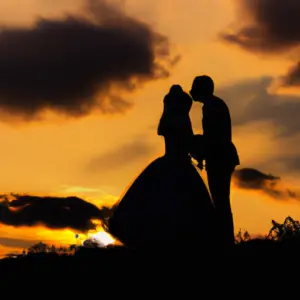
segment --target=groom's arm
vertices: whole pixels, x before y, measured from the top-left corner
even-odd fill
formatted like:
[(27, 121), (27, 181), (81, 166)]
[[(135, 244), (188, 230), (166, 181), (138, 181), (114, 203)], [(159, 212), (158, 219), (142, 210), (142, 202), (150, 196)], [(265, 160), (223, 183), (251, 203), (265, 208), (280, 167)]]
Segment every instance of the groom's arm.
[(217, 101), (209, 107), (205, 108), (205, 105), (203, 108), (203, 118), (202, 122), (204, 139), (209, 152), (213, 152), (218, 151), (219, 148), (230, 143), (231, 141), (231, 127), (230, 116), (229, 111), (225, 103), (221, 100)]
[(205, 157), (205, 150), (204, 139), (203, 135), (199, 134), (195, 134), (197, 135), (193, 135), (191, 145), (190, 155), (198, 162), (197, 167), (199, 167), (202, 171), (204, 166), (203, 164)]

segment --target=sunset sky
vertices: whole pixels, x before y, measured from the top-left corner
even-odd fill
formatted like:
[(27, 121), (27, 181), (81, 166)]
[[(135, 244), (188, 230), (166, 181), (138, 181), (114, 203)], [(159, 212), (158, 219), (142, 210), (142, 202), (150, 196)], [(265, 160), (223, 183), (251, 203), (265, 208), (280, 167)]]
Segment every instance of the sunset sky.
[[(300, 69), (298, 65), (300, 41), (300, 4), (295, 0), (234, 1), (230, 0), (109, 0), (118, 8), (104, 8), (102, 1), (91, 1), (89, 8), (85, 0), (2, 0), (0, 4), (0, 22), (3, 26), (0, 32), (0, 134), (2, 143), (0, 159), (1, 172), (0, 193), (18, 193), (42, 196), (77, 196), (97, 205), (112, 205), (147, 164), (163, 153), (163, 139), (156, 134), (156, 128), (162, 109), (162, 101), (171, 84), (179, 83), (188, 91), (195, 75), (208, 74), (215, 80), (217, 95), (223, 98), (230, 108), (233, 126), (233, 140), (239, 152), (242, 168), (253, 168), (263, 173), (254, 188), (233, 179), (231, 198), (236, 230), (243, 228), (254, 234), (265, 234), (270, 228), (272, 218), (282, 223), (287, 215), (300, 220), (300, 204), (298, 196), (300, 176), (300, 92)], [(25, 247), (36, 241), (74, 243), (74, 230), (52, 230), (42, 226), (29, 228), (8, 226), (2, 223), (0, 210), (0, 254)], [(88, 35), (89, 28), (82, 30), (83, 23), (68, 23), (66, 15), (89, 20), (93, 15), (97, 28), (106, 27), (107, 35), (97, 31)], [(194, 131), (200, 133), (202, 116), (201, 104), (194, 104), (191, 114)], [(106, 47), (105, 40), (111, 33), (109, 25), (121, 29), (119, 37), (124, 34), (125, 39)], [(161, 49), (151, 48), (157, 46), (146, 33), (161, 35)], [(280, 177), (275, 186), (268, 187), (268, 174)], [(70, 40), (64, 38), (66, 23), (73, 28)], [(133, 39), (127, 44), (127, 29)], [(125, 57), (124, 63), (114, 57)], [(156, 63), (165, 66), (157, 70)], [(139, 26), (143, 27), (141, 31), (133, 31)], [(149, 60), (154, 53), (155, 62)], [(74, 58), (81, 57), (74, 65)], [(56, 65), (60, 58), (63, 65)], [(206, 181), (205, 172), (200, 173)], [(54, 27), (51, 34), (46, 31)], [(44, 23), (38, 25), (42, 17)], [(141, 43), (134, 39), (140, 37)]]

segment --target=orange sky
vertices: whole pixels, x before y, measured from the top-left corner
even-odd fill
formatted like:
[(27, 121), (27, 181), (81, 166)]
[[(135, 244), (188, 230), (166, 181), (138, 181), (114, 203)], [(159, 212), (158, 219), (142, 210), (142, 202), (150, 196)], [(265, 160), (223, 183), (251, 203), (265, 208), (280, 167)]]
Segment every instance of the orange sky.
[[(188, 91), (195, 75), (205, 73), (211, 75), (215, 80), (217, 90), (239, 81), (268, 76), (275, 76), (283, 74), (289, 65), (289, 60), (261, 58), (225, 44), (217, 39), (217, 34), (234, 20), (234, 1), (228, 0), (127, 0), (125, 6), (130, 14), (152, 25), (157, 31), (167, 35), (174, 46), (174, 50), (183, 56), (169, 78), (149, 83), (129, 96), (134, 105), (131, 110), (124, 114), (116, 115), (92, 115), (84, 118), (67, 120), (51, 115), (44, 121), (21, 124), (0, 123), (1, 149), (0, 162), (2, 174), (0, 185), (0, 193), (27, 193), (41, 195), (76, 195), (99, 205), (112, 204), (147, 163), (163, 152), (163, 142), (156, 134), (156, 127), (162, 108), (162, 99), (171, 84), (179, 83)], [(233, 187), (232, 202), (236, 229), (241, 228), (248, 229), (250, 233), (266, 233), (270, 227), (271, 218), (281, 221), (289, 214), (297, 219), (300, 215), (300, 206), (297, 202), (275, 201), (260, 193), (241, 190)], [(279, 151), (288, 155), (298, 149), (292, 148), (284, 150), (273, 137), (276, 129), (268, 123), (254, 123), (249, 125), (237, 126), (233, 129), (234, 141), (238, 149), (243, 167), (249, 167), (262, 165), (267, 173), (275, 171), (273, 163), (266, 163), (266, 158), (276, 158)], [(72, 0), (47, 1), (43, 0), (22, 0), (22, 7), (17, 0), (0, 1), (0, 22), (9, 25), (29, 25), (38, 16), (53, 17), (69, 12), (80, 11), (82, 1)], [(47, 241), (74, 242), (74, 233), (70, 231), (55, 231), (39, 228), (14, 228), (0, 225), (0, 237)], [(201, 131), (201, 104), (194, 104), (191, 115), (195, 131)], [(128, 151), (129, 164), (115, 163), (114, 154), (122, 151), (125, 147)], [(298, 178), (280, 168), (282, 177), (297, 183)], [(145, 147), (140, 155), (135, 155), (136, 146)], [(0, 253), (13, 250), (0, 244)], [(243, 101), (243, 99), (231, 99), (231, 101)]]

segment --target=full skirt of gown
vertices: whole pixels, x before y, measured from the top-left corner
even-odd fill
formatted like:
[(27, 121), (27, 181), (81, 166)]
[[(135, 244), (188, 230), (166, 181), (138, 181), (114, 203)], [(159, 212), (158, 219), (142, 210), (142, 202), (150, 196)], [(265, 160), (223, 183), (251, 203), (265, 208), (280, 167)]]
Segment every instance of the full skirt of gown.
[(216, 220), (214, 207), (207, 189), (201, 177), (191, 162), (190, 158), (180, 160), (164, 156), (155, 160), (146, 167), (133, 183), (119, 202), (115, 207), (113, 213), (108, 222), (108, 229), (111, 234), (127, 246), (135, 248), (146, 248), (154, 246), (182, 245), (198, 243), (206, 244), (210, 242), (213, 237)]

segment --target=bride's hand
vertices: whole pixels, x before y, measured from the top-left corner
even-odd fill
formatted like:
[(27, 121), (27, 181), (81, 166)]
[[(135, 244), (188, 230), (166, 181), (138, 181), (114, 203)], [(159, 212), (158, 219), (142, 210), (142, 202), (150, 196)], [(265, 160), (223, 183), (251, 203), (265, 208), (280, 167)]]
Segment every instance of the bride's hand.
[(198, 162), (200, 161), (198, 161), (197, 167), (202, 171), (204, 168), (204, 166), (203, 161)]
[(190, 153), (191, 159), (192, 157), (195, 161), (196, 159), (197, 165), (197, 167), (202, 171), (204, 168), (204, 162), (203, 164), (204, 160), (202, 159), (200, 159), (197, 157), (198, 156), (192, 153)]

